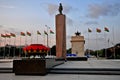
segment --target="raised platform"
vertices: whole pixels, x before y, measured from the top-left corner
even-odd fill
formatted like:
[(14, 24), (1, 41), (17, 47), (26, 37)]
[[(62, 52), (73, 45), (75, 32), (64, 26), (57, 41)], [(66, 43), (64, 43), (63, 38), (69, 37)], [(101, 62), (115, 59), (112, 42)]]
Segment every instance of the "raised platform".
[(43, 75), (47, 74), (47, 69), (51, 68), (57, 65), (62, 64), (65, 62), (63, 61), (57, 61), (54, 59), (53, 58), (51, 59), (47, 58), (49, 59), (30, 59), (16, 60), (13, 61), (13, 72), (17, 75)]
[(87, 61), (87, 57), (67, 57), (67, 61)]

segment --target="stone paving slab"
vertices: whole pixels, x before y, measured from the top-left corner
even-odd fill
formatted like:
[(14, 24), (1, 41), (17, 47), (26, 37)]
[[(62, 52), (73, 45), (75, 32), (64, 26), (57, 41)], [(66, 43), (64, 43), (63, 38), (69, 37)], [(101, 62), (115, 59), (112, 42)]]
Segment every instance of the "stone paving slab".
[(54, 67), (57, 68), (115, 68), (120, 69), (120, 60), (96, 60), (92, 59), (94, 60), (82, 61), (68, 61), (61, 65)]
[[(54, 67), (57, 68), (120, 68), (120, 60), (102, 60), (92, 59), (88, 59), (88, 61), (68, 61), (61, 65)], [(1, 61), (0, 66), (0, 68), (4, 68), (2, 67), (7, 68), (12, 68), (13, 67), (13, 63), (12, 60), (8, 60), (9, 61), (11, 62), (7, 62), (7, 60), (2, 60), (0, 60)]]
[(5, 74), (0, 74), (0, 80), (120, 80), (120, 76), (118, 75), (87, 75), (73, 74), (49, 74), (45, 76), (17, 76), (13, 74), (15, 73), (11, 73), (7, 74), (9, 73), (3, 73)]
[[(83, 75), (79, 74), (49, 74), (45, 76), (17, 76), (13, 73), (0, 73), (0, 80), (120, 80), (120, 76), (118, 75), (93, 75), (81, 74)], [(92, 60), (84, 61), (68, 61), (61, 65), (54, 67), (57, 68), (120, 68), (120, 60), (100, 60), (90, 59)], [(0, 63), (0, 67), (12, 67), (12, 62), (8, 62), (10, 63)]]

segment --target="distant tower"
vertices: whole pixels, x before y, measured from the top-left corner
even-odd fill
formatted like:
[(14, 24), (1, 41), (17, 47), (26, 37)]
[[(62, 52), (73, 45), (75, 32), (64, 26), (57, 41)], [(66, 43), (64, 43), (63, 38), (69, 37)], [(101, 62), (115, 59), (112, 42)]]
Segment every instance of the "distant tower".
[(59, 7), (58, 11), (59, 9), (59, 14), (57, 14), (55, 18), (56, 22), (55, 26), (56, 24), (56, 57), (58, 58), (62, 58), (66, 59), (66, 16), (63, 14), (62, 13), (63, 8), (61, 2)]
[(77, 54), (78, 57), (84, 57), (84, 45), (85, 43), (84, 36), (81, 36), (81, 33), (77, 31), (75, 34), (75, 36), (72, 36), (71, 39), (72, 49), (72, 53)]

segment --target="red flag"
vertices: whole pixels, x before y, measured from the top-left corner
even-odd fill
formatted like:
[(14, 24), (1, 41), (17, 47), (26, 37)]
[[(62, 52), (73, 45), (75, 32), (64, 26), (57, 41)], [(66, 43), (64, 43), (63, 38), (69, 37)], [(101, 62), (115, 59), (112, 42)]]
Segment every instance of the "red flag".
[(49, 35), (48, 34), (45, 30), (44, 33), (45, 35)]
[(1, 34), (1, 37), (5, 38), (6, 36), (7, 35)]
[(106, 27), (104, 27), (104, 31), (109, 32), (109, 29)]
[(51, 29), (50, 32), (51, 34), (55, 34), (54, 33)]
[(96, 28), (96, 32), (100, 33), (101, 31), (101, 29)]
[(17, 36), (13, 33), (11, 33), (9, 34), (13, 37), (15, 37)]
[(25, 33), (23, 32), (21, 32), (21, 36), (25, 36)]
[(10, 34), (6, 34), (6, 37), (9, 38), (12, 36)]
[(38, 30), (37, 33), (38, 35), (42, 35), (41, 34)]
[(28, 34), (26, 35), (31, 36), (31, 33), (29, 32), (26, 33)]
[(92, 32), (92, 30), (88, 28), (88, 32)]

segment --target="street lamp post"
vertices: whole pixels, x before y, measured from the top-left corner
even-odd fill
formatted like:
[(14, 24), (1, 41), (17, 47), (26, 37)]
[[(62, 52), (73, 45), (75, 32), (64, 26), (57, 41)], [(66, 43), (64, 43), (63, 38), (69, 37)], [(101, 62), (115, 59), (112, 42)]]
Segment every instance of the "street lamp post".
[[(45, 26), (47, 29), (47, 35), (46, 33), (47, 37), (47, 47), (49, 47), (49, 42), (48, 37), (49, 39), (48, 34), (48, 30), (51, 28), (49, 26), (45, 25)], [(48, 56), (48, 53), (47, 54)]]
[(48, 30), (51, 28), (49, 26), (45, 25), (45, 26), (47, 29), (47, 47), (49, 47), (49, 44), (48, 41), (49, 43), (48, 38), (49, 38), (48, 35)]

